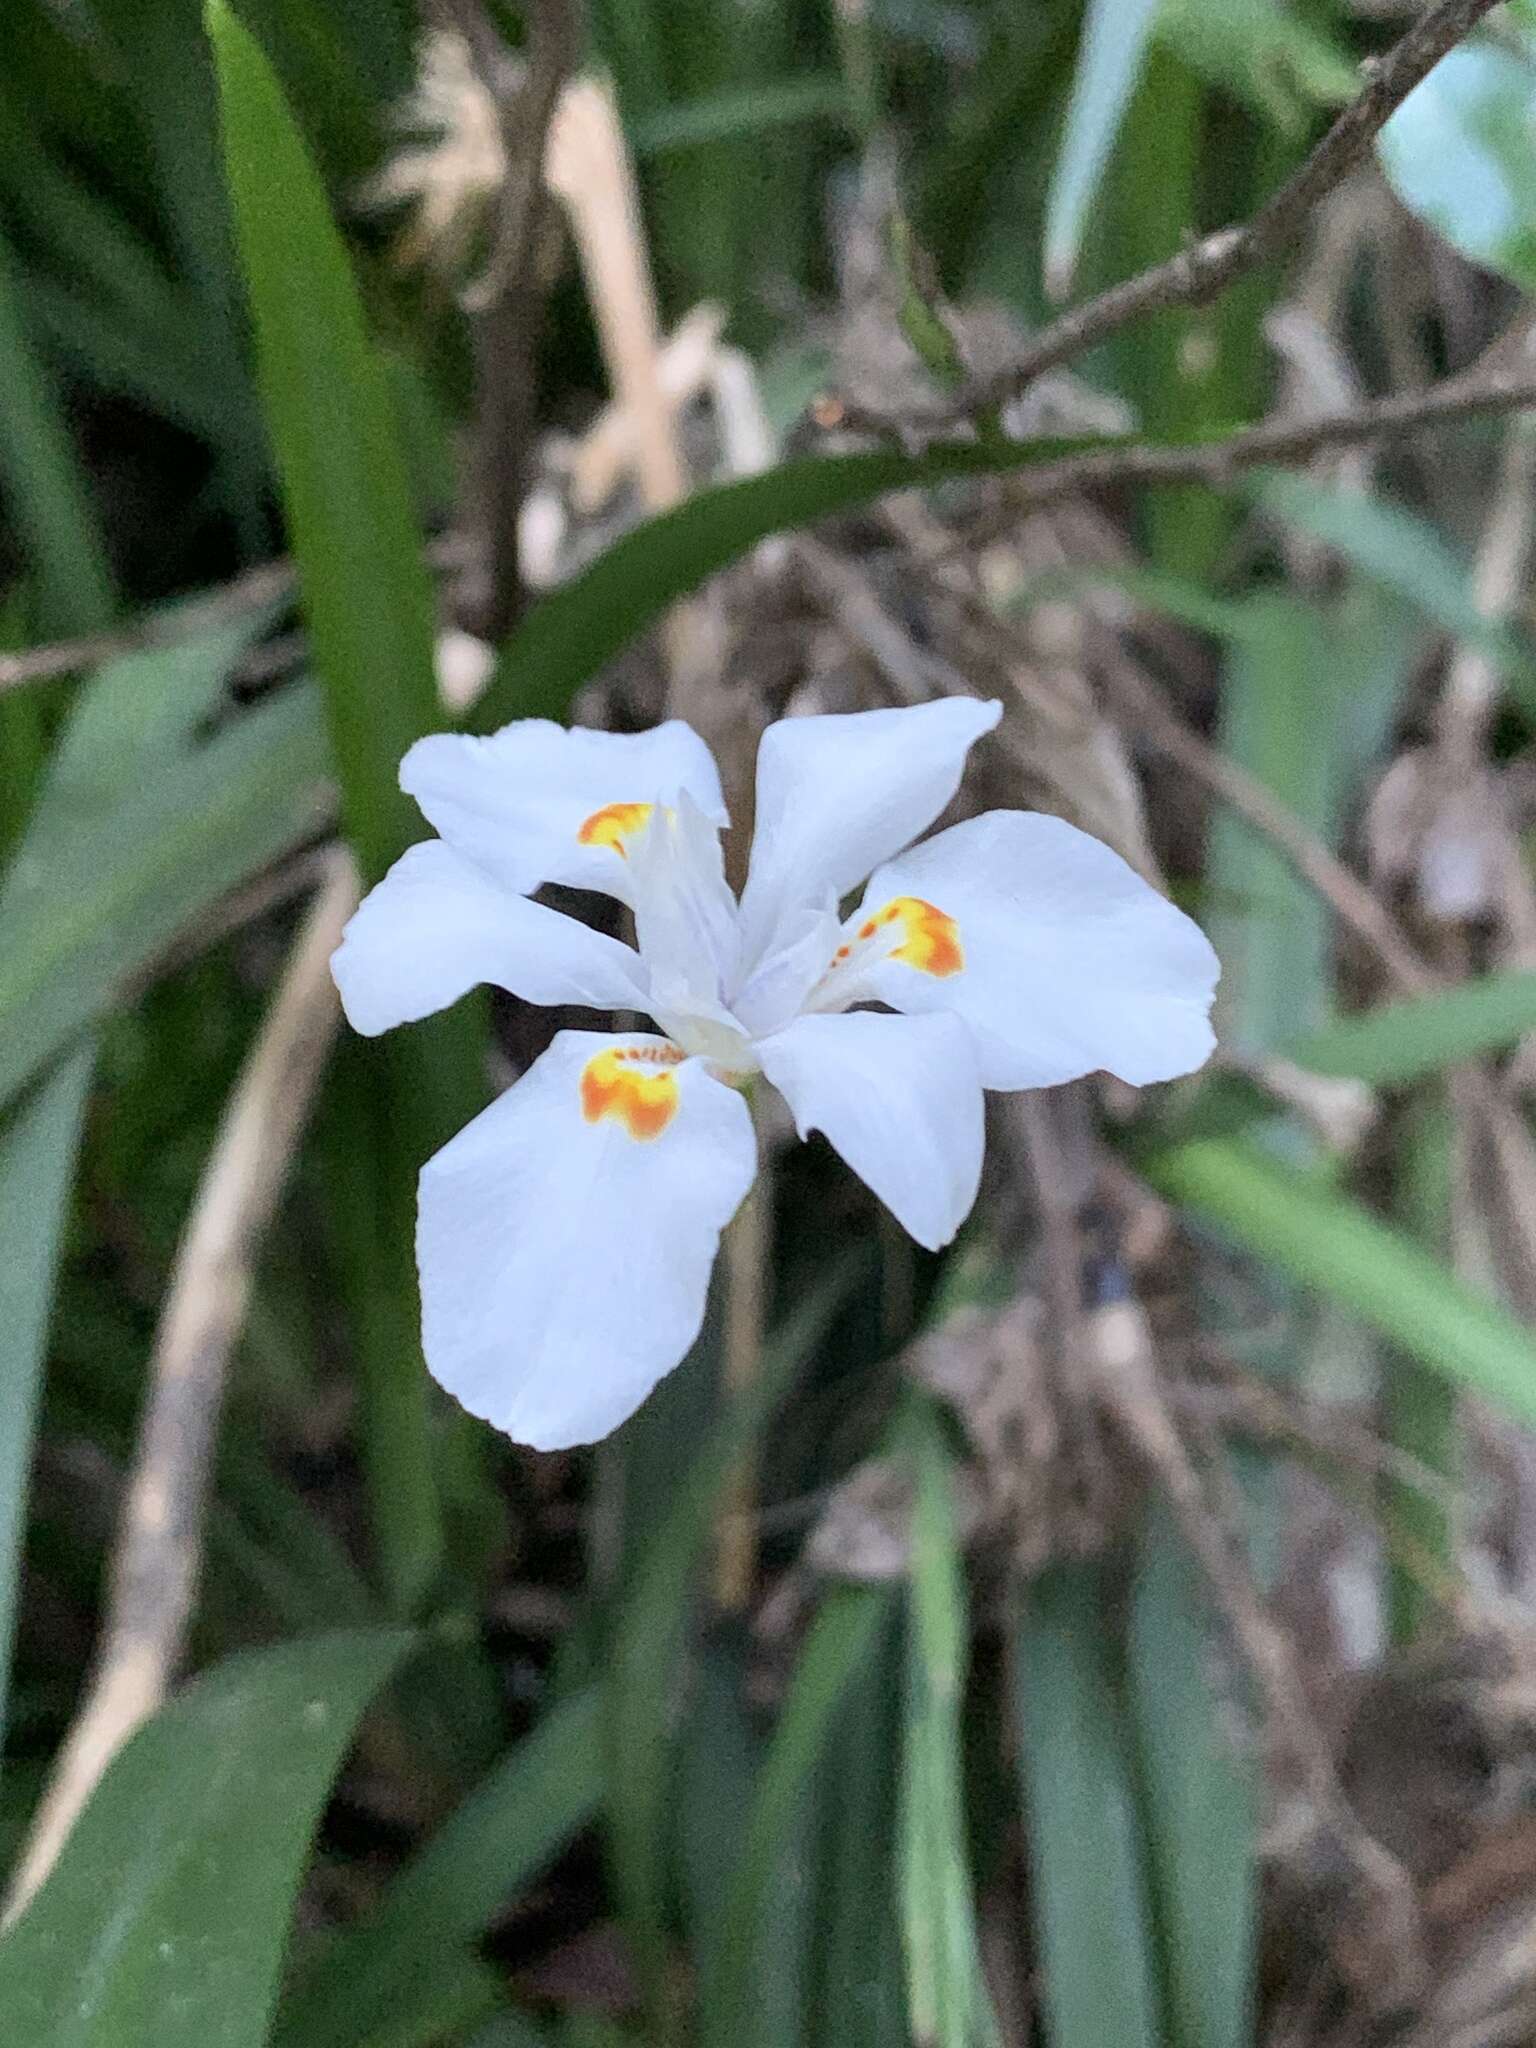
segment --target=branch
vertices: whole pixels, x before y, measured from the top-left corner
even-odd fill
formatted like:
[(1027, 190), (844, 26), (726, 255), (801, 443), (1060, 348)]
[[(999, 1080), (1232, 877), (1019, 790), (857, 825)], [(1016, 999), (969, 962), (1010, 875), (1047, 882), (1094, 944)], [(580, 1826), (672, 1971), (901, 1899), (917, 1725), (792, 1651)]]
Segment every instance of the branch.
[(1497, 0), (1440, 0), (1385, 56), (1362, 65), (1368, 81), (1303, 164), (1246, 224), (1219, 229), (1161, 264), (1106, 290), (1047, 325), (1007, 369), (974, 383), (955, 401), (955, 418), (992, 410), (1018, 395), (1045, 371), (1071, 360), (1139, 317), (1170, 307), (1204, 305), (1295, 239), (1320, 201), (1359, 161), (1394, 111), (1427, 74), (1497, 4)]
[(1228, 484), (1244, 471), (1268, 464), (1296, 463), (1325, 450), (1359, 445), (1421, 428), (1450, 424), (1486, 414), (1506, 413), (1536, 407), (1536, 379), (1452, 379), (1431, 390), (1378, 400), (1354, 410), (1303, 421), (1287, 419), (1266, 421), (1220, 440), (1186, 446), (1146, 445), (1111, 448), (1068, 458), (1021, 473), (1020, 488), (1031, 507), (1088, 489), (1135, 484)]

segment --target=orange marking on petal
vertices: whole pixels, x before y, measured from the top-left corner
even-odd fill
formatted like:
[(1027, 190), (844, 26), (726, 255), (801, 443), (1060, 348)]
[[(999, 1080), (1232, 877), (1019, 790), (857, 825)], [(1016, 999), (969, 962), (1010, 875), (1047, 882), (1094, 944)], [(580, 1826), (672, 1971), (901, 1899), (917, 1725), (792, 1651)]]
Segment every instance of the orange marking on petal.
[(593, 1125), (608, 1117), (622, 1123), (634, 1140), (650, 1140), (662, 1134), (676, 1113), (679, 1097), (677, 1078), (668, 1071), (631, 1071), (623, 1063), (627, 1059), (663, 1067), (677, 1064), (683, 1055), (674, 1047), (654, 1051), (638, 1048), (609, 1048), (588, 1060), (579, 1078), (583, 1117)]
[(867, 940), (875, 935), (877, 928), (877, 923), (874, 919), (870, 919), (861, 926), (857, 936), (862, 940)]
[(946, 977), (960, 971), (964, 965), (964, 954), (960, 942), (958, 925), (954, 919), (927, 901), (913, 897), (899, 897), (883, 908), (879, 922), (891, 925), (901, 920), (906, 935), (890, 956), (936, 977)]
[(577, 837), (579, 844), (609, 847), (627, 860), (627, 838), (641, 831), (648, 821), (654, 807), (651, 803), (620, 802), (604, 806), (586, 819), (579, 828)]

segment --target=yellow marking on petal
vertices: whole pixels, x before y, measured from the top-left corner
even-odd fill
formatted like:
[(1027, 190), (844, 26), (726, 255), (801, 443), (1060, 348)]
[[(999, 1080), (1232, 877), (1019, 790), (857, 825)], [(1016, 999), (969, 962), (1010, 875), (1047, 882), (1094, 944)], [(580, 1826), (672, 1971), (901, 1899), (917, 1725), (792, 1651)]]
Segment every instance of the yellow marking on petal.
[(959, 972), (965, 964), (956, 920), (925, 900), (912, 897), (898, 897), (883, 907), (872, 922), (879, 925), (903, 924), (906, 935), (890, 956), (933, 976), (943, 978)]
[(579, 828), (577, 836), (579, 844), (609, 847), (627, 860), (627, 839), (642, 830), (649, 820), (654, 807), (651, 803), (621, 802), (606, 805), (587, 818)]
[(671, 1121), (678, 1107), (679, 1093), (675, 1075), (665, 1070), (684, 1059), (678, 1048), (609, 1048), (589, 1059), (582, 1071), (579, 1085), (584, 1119), (593, 1125), (608, 1117), (623, 1123), (632, 1139), (643, 1141), (658, 1137)]

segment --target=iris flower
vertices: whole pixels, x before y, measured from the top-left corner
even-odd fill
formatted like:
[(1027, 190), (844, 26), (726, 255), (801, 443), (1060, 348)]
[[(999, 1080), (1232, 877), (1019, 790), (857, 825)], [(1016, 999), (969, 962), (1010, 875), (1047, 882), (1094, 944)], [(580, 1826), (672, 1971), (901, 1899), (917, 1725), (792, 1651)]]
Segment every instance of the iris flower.
[[(970, 745), (999, 720), (1000, 704), (951, 699), (909, 708), (784, 719), (765, 732), (757, 761), (755, 838), (740, 900), (724, 878), (720, 833), (727, 822), (716, 765), (700, 737), (678, 720), (632, 736), (519, 720), (489, 738), (432, 735), (406, 753), (399, 778), (440, 836), (413, 846), (359, 906), (332, 961), (348, 1020), (369, 1035), (421, 1018), (486, 982), (533, 1003), (638, 1014), (656, 1029), (560, 1032), (524, 1075), (430, 1160), (420, 1174), (417, 1242), (425, 1357), (435, 1377), (472, 1413), (541, 1450), (597, 1440), (629, 1416), (697, 1338), (719, 1239), (758, 1171), (757, 1141), (744, 1085), (761, 1080), (784, 1096), (802, 1137), (817, 1129), (922, 1246), (940, 1248), (953, 1237), (975, 1201), (983, 1156), (983, 1090), (1042, 1088), (1104, 1069), (1135, 1085), (1186, 1074), (1207, 1058), (1217, 961), (1203, 933), (1106, 846), (1054, 816), (997, 809), (920, 840), (956, 793)], [(617, 897), (632, 913), (633, 947), (532, 899), (549, 882)]]

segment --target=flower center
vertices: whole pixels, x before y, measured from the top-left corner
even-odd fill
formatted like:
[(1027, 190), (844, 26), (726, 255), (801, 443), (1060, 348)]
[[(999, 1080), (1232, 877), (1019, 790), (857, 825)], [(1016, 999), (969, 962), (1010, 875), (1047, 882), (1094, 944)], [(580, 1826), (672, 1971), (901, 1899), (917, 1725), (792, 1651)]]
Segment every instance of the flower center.
[(676, 1113), (679, 1097), (676, 1076), (668, 1070), (686, 1057), (678, 1047), (608, 1047), (584, 1065), (579, 1082), (583, 1117), (592, 1125), (609, 1118), (622, 1124), (632, 1139), (643, 1141), (659, 1137)]

